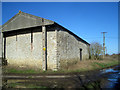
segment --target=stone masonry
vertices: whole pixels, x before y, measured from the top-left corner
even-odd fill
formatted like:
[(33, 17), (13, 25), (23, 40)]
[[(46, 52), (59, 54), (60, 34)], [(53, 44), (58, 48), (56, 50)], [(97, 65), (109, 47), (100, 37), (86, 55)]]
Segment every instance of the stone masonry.
[(48, 69), (57, 70), (61, 68), (62, 63), (65, 63), (80, 60), (88, 59), (89, 57), (89, 53), (88, 49), (90, 44), (85, 41), (70, 31), (56, 23), (52, 21), (35, 16), (26, 13), (20, 12), (17, 14), (2, 26), (3, 42), (2, 42), (3, 47), (2, 51), (3, 55), (3, 58), (7, 60), (8, 65), (22, 67), (37, 69), (41, 69), (46, 70)]

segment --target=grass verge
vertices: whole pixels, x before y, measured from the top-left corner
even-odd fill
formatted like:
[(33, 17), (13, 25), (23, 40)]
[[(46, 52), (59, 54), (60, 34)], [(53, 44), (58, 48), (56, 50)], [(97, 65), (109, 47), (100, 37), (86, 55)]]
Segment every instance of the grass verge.
[(30, 84), (18, 83), (8, 83), (7, 86), (9, 88), (40, 88), (43, 89), (48, 87), (38, 86), (34, 84)]
[(53, 74), (64, 73), (64, 74), (77, 72), (81, 72), (93, 70), (101, 69), (116, 65), (118, 65), (118, 60), (87, 60), (83, 61), (80, 61), (73, 65), (69, 64), (71, 65), (68, 65), (67, 69), (63, 69), (56, 71), (49, 70), (47, 71), (38, 70), (26, 69), (20, 69), (9, 67), (4, 67), (3, 69), (3, 73), (10, 73), (15, 74), (13, 73), (18, 74)]

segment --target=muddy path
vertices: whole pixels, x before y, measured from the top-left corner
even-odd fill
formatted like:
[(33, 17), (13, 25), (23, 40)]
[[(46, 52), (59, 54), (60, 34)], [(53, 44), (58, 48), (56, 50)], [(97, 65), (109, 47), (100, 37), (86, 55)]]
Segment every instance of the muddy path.
[(29, 75), (25, 74), (25, 75), (16, 74), (12, 75), (14, 74), (9, 74), (3, 75), (3, 83), (4, 81), (3, 85), (4, 87), (2, 88), (29, 88), (31, 87), (29, 86), (34, 86), (30, 88), (43, 88), (41, 87), (51, 88), (81, 88), (85, 89), (92, 88), (96, 89), (109, 88), (114, 88), (118, 89), (120, 84), (120, 65), (117, 66), (111, 67), (110, 67), (106, 69), (91, 71), (78, 73), (66, 74), (48, 74), (44, 75), (40, 74), (36, 74), (32, 75), (34, 74)]

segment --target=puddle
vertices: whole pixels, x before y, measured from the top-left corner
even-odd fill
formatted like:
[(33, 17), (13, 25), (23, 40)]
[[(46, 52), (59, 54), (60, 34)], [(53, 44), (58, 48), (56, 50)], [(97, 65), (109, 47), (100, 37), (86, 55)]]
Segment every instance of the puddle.
[(101, 70), (102, 75), (103, 73), (107, 73), (112, 72), (114, 73), (119, 72), (118, 70), (114, 70), (111, 68), (109, 69)]
[(115, 68), (111, 68), (107, 69), (101, 70), (101, 74), (108, 74), (106, 75), (107, 81), (106, 79), (107, 83), (104, 84), (106, 84), (104, 88), (113, 88), (117, 85), (115, 84), (119, 84), (120, 83), (118, 79), (120, 79), (120, 70), (118, 69), (114, 69), (118, 67), (120, 67), (120, 66), (116, 66)]
[(117, 83), (118, 79), (107, 79), (112, 82)]

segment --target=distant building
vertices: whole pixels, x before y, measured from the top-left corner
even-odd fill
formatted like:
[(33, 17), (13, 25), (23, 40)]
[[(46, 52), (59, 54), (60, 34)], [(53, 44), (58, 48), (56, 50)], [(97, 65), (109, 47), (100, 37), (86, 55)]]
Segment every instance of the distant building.
[(90, 44), (85, 41), (70, 31), (53, 21), (49, 20), (39, 17), (29, 14), (25, 13), (20, 11), (20, 12), (13, 17), (2, 26), (3, 44), (2, 52), (3, 56), (3, 58), (7, 60), (8, 65), (23, 66), (33, 68), (37, 68), (45, 70), (47, 69), (58, 70), (59, 68), (63, 68), (61, 66), (66, 63), (78, 60), (88, 59), (89, 57), (89, 53), (88, 49)]

